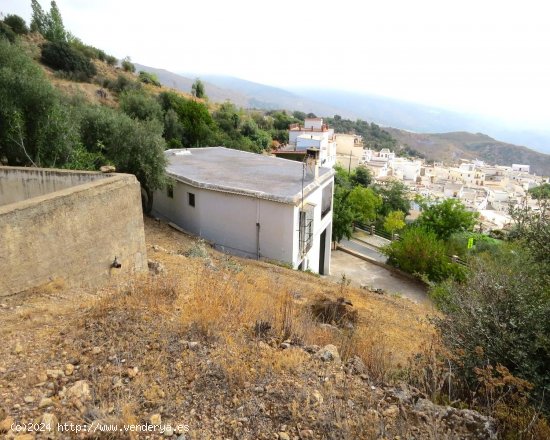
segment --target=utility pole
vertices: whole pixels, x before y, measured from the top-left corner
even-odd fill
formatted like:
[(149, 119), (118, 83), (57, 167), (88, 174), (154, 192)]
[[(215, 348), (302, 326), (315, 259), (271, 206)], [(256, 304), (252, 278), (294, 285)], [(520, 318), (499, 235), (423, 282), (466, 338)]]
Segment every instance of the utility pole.
[(351, 163), (352, 151), (350, 151), (349, 159), (348, 174), (352, 173), (351, 172)]

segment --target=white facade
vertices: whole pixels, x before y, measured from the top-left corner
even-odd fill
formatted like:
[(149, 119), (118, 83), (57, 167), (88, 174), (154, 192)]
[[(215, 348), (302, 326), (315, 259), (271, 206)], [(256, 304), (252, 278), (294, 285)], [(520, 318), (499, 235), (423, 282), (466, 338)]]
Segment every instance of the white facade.
[(321, 139), (320, 143), (320, 165), (323, 167), (332, 168), (336, 162), (336, 144), (334, 138), (334, 130), (330, 128), (324, 123), (322, 118), (305, 118), (304, 125), (296, 124), (292, 124), (289, 128), (289, 145), (294, 147), (296, 151), (300, 150), (304, 150), (311, 147), (306, 146), (311, 143), (307, 139), (316, 140)]
[(512, 171), (524, 172), (529, 173), (530, 171), (530, 165), (520, 164), (512, 164)]
[[(327, 170), (315, 179), (314, 170), (306, 170), (306, 175), (303, 201), (301, 197), (302, 163), (218, 147), (216, 148), (190, 149), (190, 155), (174, 156), (174, 149), (166, 152), (169, 163), (167, 173), (173, 180), (172, 186), (154, 194), (154, 212), (167, 218), (188, 232), (204, 238), (213, 243), (219, 249), (229, 253), (250, 258), (282, 261), (297, 269), (309, 270), (323, 274), (329, 274), (332, 231), (333, 170)], [(290, 175), (296, 184), (287, 184), (283, 192), (265, 192), (266, 188), (282, 186), (282, 182), (268, 181), (265, 177), (264, 169), (269, 169), (273, 178), (287, 179)]]

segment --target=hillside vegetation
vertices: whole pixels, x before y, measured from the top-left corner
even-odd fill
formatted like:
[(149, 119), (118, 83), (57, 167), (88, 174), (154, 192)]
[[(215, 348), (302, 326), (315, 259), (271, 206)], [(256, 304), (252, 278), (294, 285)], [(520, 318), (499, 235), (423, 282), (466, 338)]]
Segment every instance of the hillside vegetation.
[(449, 162), (456, 161), (462, 158), (467, 159), (478, 159), (483, 160), (490, 164), (496, 164), (510, 166), (514, 163), (531, 164), (531, 171), (539, 175), (550, 176), (550, 155), (536, 152), (527, 148), (498, 141), (486, 135), (479, 133), (458, 132), (444, 133), (417, 133), (391, 128), (384, 128), (399, 142), (421, 153), (429, 160)]

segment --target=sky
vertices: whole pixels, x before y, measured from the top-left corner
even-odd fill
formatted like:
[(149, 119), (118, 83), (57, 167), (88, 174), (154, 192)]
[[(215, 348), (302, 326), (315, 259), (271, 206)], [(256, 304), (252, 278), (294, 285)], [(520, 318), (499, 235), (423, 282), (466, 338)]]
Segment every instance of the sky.
[[(550, 7), (545, 1), (471, 0), (454, 1), (438, 0), (345, 0), (333, 1), (286, 0), (268, 1), (222, 0), (181, 1), (157, 0), (149, 3), (133, 0), (57, 0), (66, 28), (82, 40), (120, 58), (129, 55), (134, 62), (175, 72), (190, 72), (229, 75), (282, 88), (319, 87), (370, 93), (491, 117), (529, 128), (550, 128), (550, 27), (548, 23)], [(0, 12), (15, 13), (30, 21), (30, 0), (0, 0)], [(41, 0), (42, 7), (49, 10), (49, 1)]]

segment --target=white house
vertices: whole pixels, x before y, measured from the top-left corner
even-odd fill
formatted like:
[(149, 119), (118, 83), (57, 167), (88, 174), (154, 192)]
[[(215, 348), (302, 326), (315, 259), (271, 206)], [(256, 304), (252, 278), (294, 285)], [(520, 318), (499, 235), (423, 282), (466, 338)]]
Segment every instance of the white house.
[(294, 147), (295, 151), (305, 151), (306, 149), (314, 147), (319, 149), (319, 158), (321, 166), (331, 168), (336, 164), (336, 144), (334, 138), (334, 129), (329, 128), (327, 124), (324, 123), (322, 118), (305, 118), (304, 125), (296, 124), (291, 124), (289, 128), (289, 145)]
[(220, 147), (169, 150), (165, 152), (168, 162), (166, 172), (173, 182), (167, 188), (154, 194), (153, 212), (167, 218), (185, 230), (213, 242), (217, 248), (236, 255), (259, 259), (277, 260), (291, 265), (296, 269), (308, 270), (329, 275), (332, 231), (332, 208), (334, 173), (333, 169), (318, 167), (318, 158), (309, 156), (306, 164), (299, 162)]

